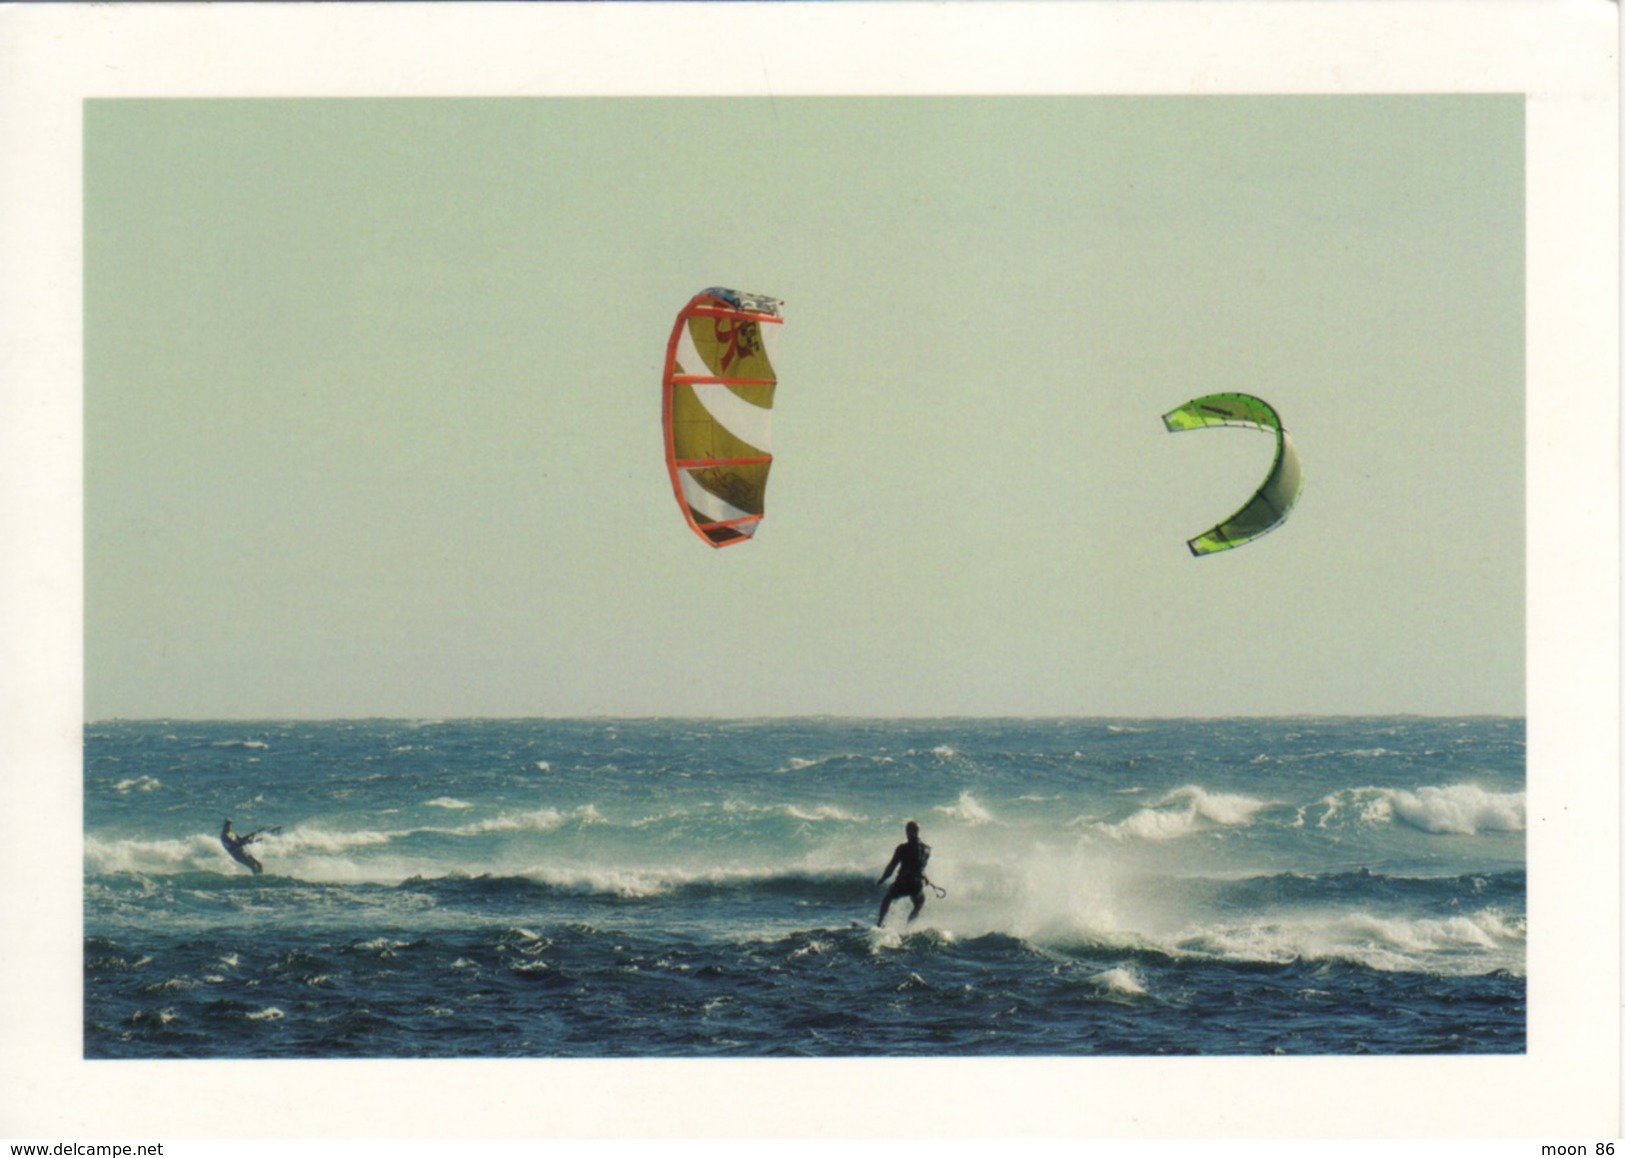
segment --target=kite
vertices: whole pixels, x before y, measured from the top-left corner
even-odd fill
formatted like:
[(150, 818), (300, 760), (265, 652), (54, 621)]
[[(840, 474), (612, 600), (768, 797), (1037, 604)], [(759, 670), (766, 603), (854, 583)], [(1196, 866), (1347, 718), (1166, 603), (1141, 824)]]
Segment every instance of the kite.
[(765, 489), (771, 462), (771, 411), (777, 382), (770, 349), (783, 322), (778, 299), (712, 287), (694, 296), (678, 313), (667, 348), (662, 378), (666, 461), (676, 499), (688, 525), (702, 540), (717, 548), (749, 541), (764, 516)]
[(1302, 493), (1303, 473), (1297, 451), (1273, 407), (1262, 399), (1242, 393), (1226, 393), (1198, 397), (1162, 416), (1168, 432), (1177, 432), (1211, 426), (1241, 426), (1275, 434), (1276, 448), (1270, 471), (1254, 495), (1234, 514), (1186, 543), (1196, 557), (1245, 545), (1281, 525)]

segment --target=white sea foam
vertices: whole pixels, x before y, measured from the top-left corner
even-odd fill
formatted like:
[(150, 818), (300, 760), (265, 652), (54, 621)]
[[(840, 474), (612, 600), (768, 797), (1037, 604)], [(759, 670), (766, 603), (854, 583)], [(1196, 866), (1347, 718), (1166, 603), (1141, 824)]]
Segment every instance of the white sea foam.
[(144, 775), (137, 777), (120, 781), (113, 786), (115, 791), (122, 793), (128, 793), (132, 791), (149, 792), (157, 790), (163, 787), (160, 781), (150, 776)]
[(430, 829), (425, 831), (457, 836), (476, 836), (496, 832), (528, 831), (545, 833), (557, 830), (573, 819), (585, 824), (601, 819), (595, 809), (588, 806), (566, 813), (550, 808), (502, 814), (448, 829)]
[(977, 826), (993, 823), (997, 818), (968, 791), (962, 791), (954, 804), (950, 806), (938, 806), (934, 808), (935, 812), (970, 825)]
[(352, 849), (387, 844), (397, 835), (386, 831), (366, 830), (339, 831), (313, 827), (299, 827), (280, 834), (276, 839), (282, 851), (294, 853), (340, 854)]
[[(604, 819), (595, 806), (589, 804), (565, 811), (552, 808), (508, 812), (450, 827), (428, 826), (416, 828), (381, 830), (363, 829), (345, 831), (298, 827), (273, 838), (282, 851), (340, 854), (352, 849), (384, 845), (420, 834), (460, 837), (474, 837), (501, 832), (553, 832), (569, 824), (586, 825), (602, 823)], [(472, 806), (454, 798), (444, 797), (427, 804), (447, 810), (461, 810)]]
[(152, 840), (132, 839), (110, 839), (88, 834), (84, 841), (84, 862), (87, 875), (118, 873), (162, 874), (209, 869), (222, 870), (222, 863), (230, 865), (216, 839), (206, 834), (195, 834), (190, 837)]
[(1524, 793), (1500, 794), (1487, 792), (1473, 785), (1456, 785), (1443, 788), (1423, 788), (1414, 793), (1403, 792), (1395, 793), (1391, 803), (1395, 814), (1403, 823), (1430, 833), (1475, 834), (1485, 832), (1523, 832), (1526, 827), (1526, 798)]
[(628, 823), (628, 827), (635, 829), (641, 829), (674, 821), (688, 818), (691, 814), (688, 809), (677, 809), (669, 812), (654, 814), (636, 819)]
[(1135, 970), (1130, 967), (1124, 966), (1111, 969), (1097, 975), (1093, 979), (1095, 983), (1111, 993), (1129, 996), (1144, 996), (1147, 992), (1144, 983)]
[(721, 805), (724, 812), (731, 815), (768, 815), (785, 816), (795, 820), (811, 822), (835, 821), (840, 822), (862, 822), (867, 820), (866, 816), (843, 809), (835, 805), (807, 805), (788, 803), (777, 803), (765, 804), (730, 798)]
[[(593, 895), (612, 895), (627, 899), (647, 899), (668, 895), (681, 885), (706, 878), (700, 874), (687, 874), (673, 870), (544, 866), (526, 869), (521, 875), (532, 881), (565, 891)], [(726, 874), (711, 874), (711, 879), (717, 879)]]
[(1411, 917), (1360, 910), (1263, 914), (1248, 923), (1210, 925), (1186, 931), (1170, 940), (1169, 949), (1240, 960), (1285, 963), (1300, 959), (1352, 961), (1376, 970), (1481, 973), (1496, 968), (1522, 972), (1526, 934), (1524, 921), (1494, 909), (1443, 917)]
[(867, 820), (865, 816), (847, 811), (832, 805), (821, 805), (804, 808), (796, 805), (786, 805), (782, 808), (786, 815), (798, 820), (813, 821), (861, 822)]
[(472, 807), (470, 803), (453, 797), (443, 796), (426, 802), (426, 806), (455, 810), (466, 809)]
[(901, 923), (895, 921), (889, 926), (870, 926), (867, 930), (871, 954), (878, 955), (883, 951), (899, 948), (903, 943), (905, 935)]
[(1168, 793), (1154, 803), (1115, 823), (1096, 824), (1099, 830), (1113, 837), (1160, 841), (1176, 839), (1214, 827), (1240, 827), (1250, 825), (1258, 812), (1269, 806), (1268, 802), (1233, 794), (1211, 793), (1197, 786), (1185, 786)]
[(862, 760), (877, 765), (887, 765), (895, 762), (891, 756), (867, 756), (857, 753), (846, 752), (817, 758), (790, 757), (781, 771), (794, 772), (802, 772), (830, 765)]
[(395, 950), (405, 947), (409, 942), (383, 937), (378, 937), (359, 943), (356, 948), (376, 953), (384, 957), (390, 957), (395, 955)]
[(1425, 786), (1412, 791), (1394, 788), (1368, 787), (1346, 790), (1328, 796), (1319, 803), (1326, 808), (1317, 824), (1324, 829), (1349, 814), (1360, 822), (1370, 824), (1399, 823), (1433, 835), (1477, 835), (1492, 832), (1521, 832), (1526, 830), (1526, 796), (1524, 792), (1493, 793), (1471, 783), (1442, 786)]
[(567, 822), (567, 815), (552, 807), (515, 813), (506, 813), (443, 830), (430, 829), (447, 835), (462, 836), (476, 836), (496, 832), (509, 832), (526, 831), (544, 833), (555, 831)]

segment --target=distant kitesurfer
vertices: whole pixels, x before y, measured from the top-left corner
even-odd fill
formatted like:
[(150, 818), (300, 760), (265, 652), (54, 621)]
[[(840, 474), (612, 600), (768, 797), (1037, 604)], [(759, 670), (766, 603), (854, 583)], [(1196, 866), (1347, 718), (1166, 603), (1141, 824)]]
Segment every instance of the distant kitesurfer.
[(908, 918), (910, 924), (919, 915), (925, 903), (923, 887), (930, 883), (925, 875), (925, 867), (930, 855), (930, 847), (919, 840), (919, 825), (911, 820), (905, 826), (906, 842), (897, 846), (891, 859), (878, 883), (884, 884), (895, 869), (897, 877), (882, 900), (876, 925), (883, 926), (890, 906), (897, 897), (906, 896), (911, 898), (913, 906)]
[(259, 861), (246, 851), (246, 846), (256, 841), (264, 830), (254, 832), (241, 836), (235, 835), (230, 819), (225, 819), (220, 834), (220, 841), (227, 852), (236, 860), (249, 868), (256, 875), (262, 873), (263, 867)]

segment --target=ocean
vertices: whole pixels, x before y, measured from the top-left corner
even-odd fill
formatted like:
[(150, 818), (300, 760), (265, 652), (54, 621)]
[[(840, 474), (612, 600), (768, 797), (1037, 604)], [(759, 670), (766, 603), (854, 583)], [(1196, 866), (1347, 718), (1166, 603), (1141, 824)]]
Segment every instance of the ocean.
[[(84, 1055), (89, 1058), (803, 1057), (1520, 1054), (1526, 1045), (1525, 726), (1521, 718), (1166, 719), (113, 721), (86, 726), (84, 765)], [(905, 898), (877, 930), (878, 878), (911, 819), (932, 849), (925, 909), (911, 925)], [(263, 875), (230, 860), (217, 837), (227, 817), (239, 833), (272, 828), (251, 847)]]

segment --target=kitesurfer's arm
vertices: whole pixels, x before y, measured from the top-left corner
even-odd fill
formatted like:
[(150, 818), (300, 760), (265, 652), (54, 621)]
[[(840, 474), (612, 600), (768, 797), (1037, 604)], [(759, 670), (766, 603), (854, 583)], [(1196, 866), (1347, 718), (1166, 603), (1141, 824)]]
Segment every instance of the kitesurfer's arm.
[(902, 862), (903, 855), (905, 846), (899, 846), (887, 866), (884, 872), (877, 883), (883, 884), (891, 876), (893, 872)]

